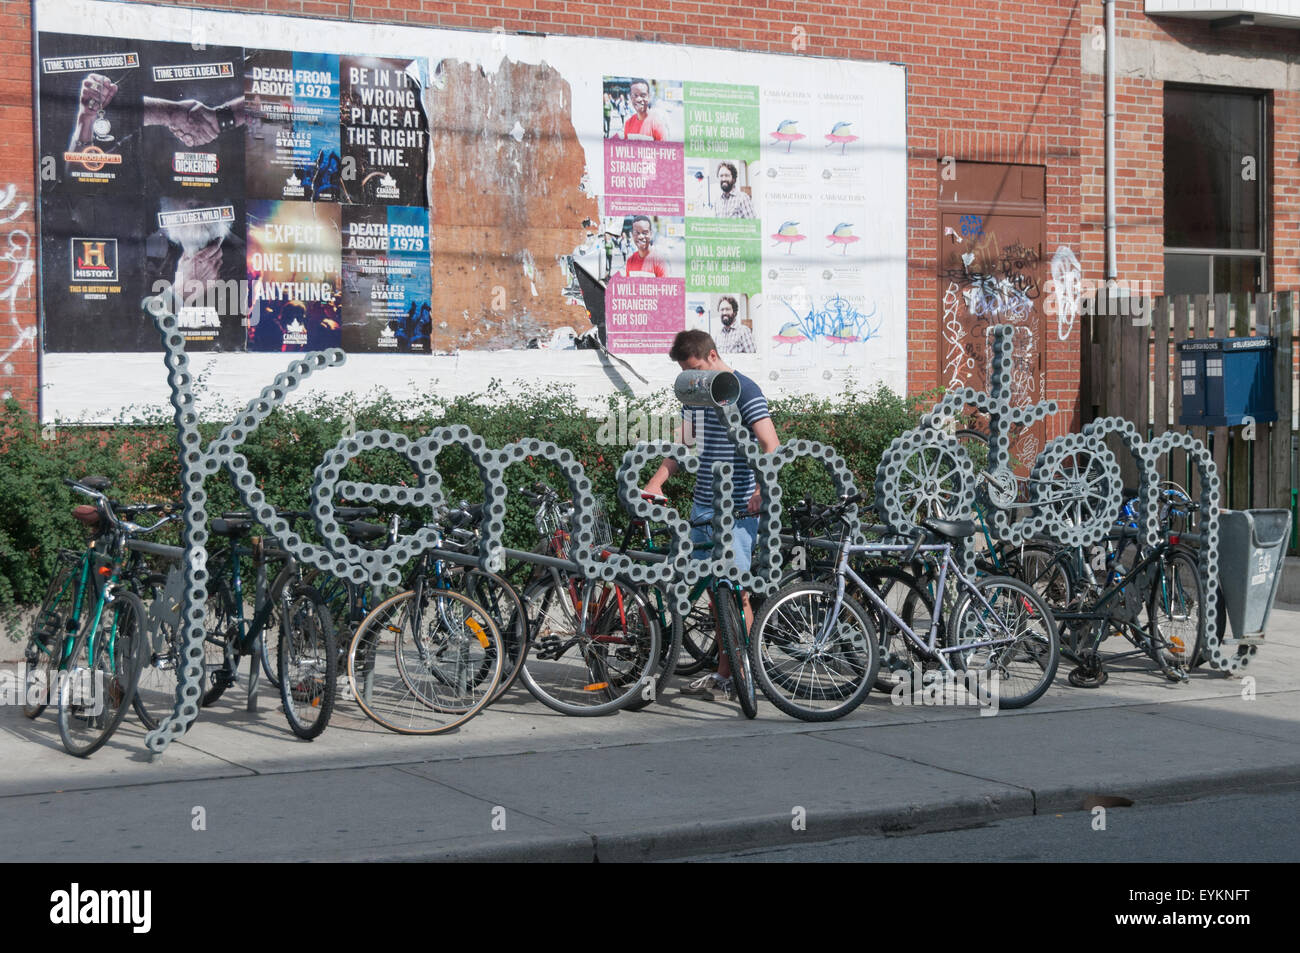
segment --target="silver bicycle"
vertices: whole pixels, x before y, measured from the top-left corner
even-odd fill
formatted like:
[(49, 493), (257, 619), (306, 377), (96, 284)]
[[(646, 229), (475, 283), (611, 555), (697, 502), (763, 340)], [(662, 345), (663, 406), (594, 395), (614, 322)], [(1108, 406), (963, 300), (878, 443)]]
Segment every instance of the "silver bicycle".
[[(769, 598), (755, 620), (751, 642), (757, 682), (775, 706), (795, 717), (815, 722), (837, 719), (857, 707), (870, 691), (882, 664), (894, 670), (914, 665), (940, 669), (946, 677), (977, 683), (998, 708), (1023, 708), (1042, 696), (1054, 679), (1060, 656), (1057, 627), (1049, 609), (1032, 587), (1014, 578), (991, 576), (972, 581), (962, 573), (952, 555), (955, 542), (976, 532), (974, 522), (926, 519), (915, 543), (850, 545), (848, 531), (842, 535), (835, 557), (833, 582), (796, 581)], [(849, 565), (850, 557), (902, 556), (904, 564), (920, 560), (924, 567), (910, 593), (901, 603), (892, 589), (888, 601)], [(923, 617), (932, 605), (928, 627), (917, 622), (917, 607)], [(847, 500), (838, 506), (842, 513), (854, 500)], [(850, 581), (856, 592), (847, 594)]]

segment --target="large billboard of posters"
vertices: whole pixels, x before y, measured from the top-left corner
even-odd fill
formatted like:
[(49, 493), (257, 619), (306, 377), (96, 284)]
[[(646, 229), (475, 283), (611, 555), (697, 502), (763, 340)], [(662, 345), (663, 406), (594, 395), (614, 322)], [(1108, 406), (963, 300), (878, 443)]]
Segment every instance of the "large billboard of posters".
[(667, 386), (677, 368), (665, 356), (677, 332), (697, 328), (710, 332), (727, 362), (775, 392), (831, 394), (851, 379), (906, 387), (906, 123), (904, 71), (893, 65), (592, 39), (451, 31), (88, 0), (36, 0), (41, 232), (43, 417), (94, 419), (159, 402), (162, 380), (159, 342), (140, 302), (161, 295), (177, 314), (197, 369), (223, 397), (243, 401), (282, 369), (286, 353), (341, 346), (347, 366), (313, 380), (313, 389), (359, 394), (381, 386), (397, 397), (479, 391), (493, 378), (507, 385), (560, 382), (594, 405), (618, 389), (642, 393)]

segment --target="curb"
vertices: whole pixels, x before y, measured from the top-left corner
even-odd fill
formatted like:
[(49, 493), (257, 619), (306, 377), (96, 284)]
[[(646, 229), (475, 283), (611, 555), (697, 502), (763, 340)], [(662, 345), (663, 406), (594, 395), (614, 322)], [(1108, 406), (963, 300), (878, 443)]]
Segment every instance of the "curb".
[(669, 861), (682, 858), (829, 841), (864, 835), (885, 835), (979, 826), (996, 820), (1089, 810), (1095, 800), (1122, 799), (1134, 804), (1184, 801), (1239, 792), (1258, 793), (1260, 788), (1300, 784), (1300, 764), (1217, 775), (1201, 775), (1120, 786), (1104, 791), (1074, 787), (1035, 791), (1009, 787), (1001, 794), (906, 808), (849, 810), (830, 814), (809, 813), (806, 830), (794, 831), (788, 814), (725, 821), (663, 826), (626, 834), (600, 836), (583, 833), (532, 840), (433, 848), (414, 846), (311, 859), (365, 862), (528, 862), (565, 863)]

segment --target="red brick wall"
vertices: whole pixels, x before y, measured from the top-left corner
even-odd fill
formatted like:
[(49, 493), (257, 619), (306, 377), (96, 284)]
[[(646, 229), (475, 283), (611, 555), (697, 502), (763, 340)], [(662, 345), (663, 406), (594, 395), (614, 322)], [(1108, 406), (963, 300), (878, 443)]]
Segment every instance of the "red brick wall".
[[(913, 391), (935, 387), (939, 374), (935, 229), (939, 157), (1046, 165), (1047, 171), (1047, 256), (1060, 244), (1081, 250), (1080, 216), (1100, 220), (1100, 196), (1081, 207), (1080, 130), (1091, 129), (1084, 141), (1098, 138), (1101, 124), (1086, 125), (1079, 99), (1081, 38), (1084, 26), (1076, 0), (875, 0), (851, 5), (780, 0), (752, 0), (744, 5), (658, 0), (628, 17), (609, 5), (565, 0), (512, 0), (496, 3), (357, 0), (354, 19), (485, 30), (498, 26), (515, 30), (904, 63), (908, 70), (908, 180), (909, 384)], [(30, 204), (33, 180), (29, 6), (10, 1), (0, 13), (0, 34), (6, 55), (0, 69), (0, 140), (12, 179)], [(1077, 330), (1073, 341), (1059, 342), (1047, 334), (1047, 393), (1072, 413), (1077, 399), (1079, 368)], [(211, 0), (175, 5), (346, 18), (349, 4), (296, 0)], [(5, 386), (29, 404), (35, 397), (35, 352), (29, 345)], [(17, 303), (16, 316), (28, 328), (35, 320), (31, 281)], [(0, 355), (14, 334), (6, 327), (0, 331)], [(1151, 175), (1159, 175), (1158, 146)], [(1094, 263), (1080, 254), (1086, 272)]]
[(0, 210), (0, 293), (8, 296), (0, 301), (0, 395), (8, 394), (32, 408), (36, 407), (38, 364), (34, 338), (36, 281), (34, 274), (18, 285), (27, 263), (37, 259), (34, 192), (35, 170), (34, 122), (32, 109), (31, 34), (30, 6), (23, 2), (7, 2), (0, 6), (0, 165), (5, 171), (0, 183), (0, 204), (13, 188), (12, 195)]

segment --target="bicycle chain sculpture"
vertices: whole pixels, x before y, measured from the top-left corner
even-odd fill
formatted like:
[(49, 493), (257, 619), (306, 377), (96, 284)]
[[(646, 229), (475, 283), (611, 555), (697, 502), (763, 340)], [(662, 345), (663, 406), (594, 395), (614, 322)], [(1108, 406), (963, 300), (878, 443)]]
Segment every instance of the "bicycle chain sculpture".
[[(692, 474), (700, 464), (682, 444), (641, 442), (626, 452), (617, 475), (620, 504), (633, 515), (668, 525), (672, 536), (667, 559), (656, 564), (602, 551), (595, 538), (598, 504), (583, 468), (572, 453), (548, 441), (525, 439), (494, 450), (465, 426), (440, 427), (417, 440), (381, 429), (342, 438), (316, 468), (311, 493), (313, 519), (324, 546), (301, 539), (266, 499), (238, 448), (302, 380), (316, 371), (345, 363), (341, 349), (312, 353), (294, 361), (206, 446), (202, 446), (184, 343), (175, 318), (154, 298), (148, 306), (162, 339), (180, 452), (185, 558), (181, 623), (184, 661), (173, 711), (145, 740), (151, 752), (160, 753), (195, 721), (202, 689), (207, 589), (205, 480), (225, 468), (251, 514), (294, 559), (355, 583), (396, 586), (403, 565), (435, 542), (436, 530), (427, 526), (378, 551), (351, 544), (333, 515), (335, 493), (360, 502), (437, 507), (445, 503), (436, 464), (441, 449), (460, 445), (473, 459), (484, 485), (484, 520), (477, 557), (482, 569), (502, 567), (507, 467), (528, 457), (552, 460), (565, 475), (574, 504), (573, 557), (583, 575), (608, 581), (618, 577), (666, 588), (687, 613), (691, 585), (708, 574), (725, 577), (760, 595), (774, 592), (781, 575), (781, 469), (796, 459), (820, 460), (841, 495), (857, 492), (850, 469), (832, 447), (799, 439), (764, 454), (731, 402), (713, 407), (755, 475), (762, 506), (752, 569), (736, 574), (732, 560), (735, 517), (728, 507), (715, 508), (713, 527), (717, 543), (709, 560), (691, 559), (690, 525), (675, 510), (641, 498), (639, 473), (646, 464), (668, 456)], [(894, 532), (912, 532), (925, 515), (968, 517), (978, 490), (993, 507), (993, 528), (999, 539), (1016, 542), (1045, 531), (1065, 543), (1082, 545), (1101, 539), (1119, 513), (1121, 497), (1118, 463), (1101, 438), (1117, 432), (1140, 465), (1145, 540), (1152, 544), (1158, 535), (1158, 457), (1172, 448), (1186, 449), (1196, 459), (1202, 482), (1200, 570), (1206, 593), (1217, 587), (1218, 480), (1212, 459), (1201, 443), (1184, 434), (1167, 433), (1147, 444), (1128, 421), (1110, 417), (1088, 425), (1081, 434), (1056, 438), (1039, 455), (1030, 479), (1033, 516), (1012, 523), (1005, 511), (1014, 505), (1016, 480), (1009, 467), (1010, 428), (1031, 424), (1057, 411), (1050, 400), (1025, 408), (1010, 407), (1011, 328), (995, 326), (993, 392), (984, 395), (969, 388), (946, 396), (914, 429), (895, 439), (882, 459), (874, 485), (881, 515)], [(419, 478), (415, 486), (400, 487), (339, 480), (350, 459), (372, 450), (390, 450), (405, 458)], [(978, 489), (970, 457), (945, 427), (969, 404), (989, 415), (989, 469)], [(1214, 601), (1204, 608), (1210, 661), (1217, 668), (1237, 672), (1254, 652), (1229, 657), (1216, 637)], [(713, 464), (718, 498), (731, 499), (732, 465)], [(855, 506), (848, 511), (854, 540), (864, 540)], [(968, 572), (973, 572), (973, 550), (960, 547)], [(684, 402), (695, 397), (678, 389)]]
[[(346, 356), (338, 349), (306, 354), (282, 373), (206, 446), (202, 446), (184, 343), (175, 318), (158, 299), (150, 299), (147, 306), (162, 337), (180, 453), (185, 557), (181, 631), (183, 661), (174, 709), (145, 740), (150, 751), (160, 753), (197, 718), (202, 688), (207, 591), (206, 544), (208, 539), (205, 480), (225, 468), (245, 506), (284, 550), (296, 560), (357, 584), (398, 586), (401, 566), (437, 542), (436, 529), (426, 526), (385, 549), (369, 550), (350, 542), (334, 517), (335, 493), (360, 502), (437, 507), (446, 503), (435, 463), (442, 448), (462, 446), (475, 462), (486, 493), (478, 560), (481, 569), (498, 570), (502, 565), (507, 490), (503, 471), (530, 456), (555, 462), (564, 474), (574, 501), (572, 556), (583, 576), (608, 580), (622, 575), (637, 583), (655, 583), (669, 590), (683, 613), (690, 611), (689, 586), (710, 573), (734, 579), (740, 586), (760, 594), (774, 591), (781, 574), (779, 469), (796, 458), (811, 457), (824, 461), (839, 493), (855, 492), (851, 471), (832, 448), (801, 440), (770, 453), (762, 453), (733, 405), (715, 408), (755, 472), (763, 503), (755, 567), (737, 575), (729, 557), (734, 545), (734, 515), (723, 507), (713, 517), (719, 555), (708, 561), (691, 559), (689, 524), (671, 509), (641, 499), (636, 477), (642, 465), (668, 455), (693, 473), (699, 465), (685, 445), (640, 443), (626, 453), (618, 474), (622, 502), (631, 512), (668, 523), (673, 535), (669, 559), (662, 564), (648, 564), (602, 552), (595, 539), (597, 501), (581, 464), (571, 452), (545, 440), (525, 439), (494, 451), (466, 426), (441, 427), (418, 439), (379, 429), (344, 437), (324, 458), (313, 475), (311, 513), (324, 546), (301, 539), (267, 501), (239, 448), (290, 392), (315, 371), (343, 364)], [(415, 486), (399, 487), (339, 480), (350, 459), (372, 450), (390, 450), (405, 458), (419, 478)], [(715, 463), (716, 491), (730, 499), (733, 467)]]
[[(1010, 438), (1013, 428), (1027, 426), (1057, 412), (1055, 401), (1042, 401), (1026, 407), (1011, 406), (1012, 326), (990, 327), (992, 364), (988, 394), (969, 388), (949, 393), (914, 428), (897, 437), (883, 455), (874, 480), (877, 507), (887, 526), (899, 533), (914, 533), (927, 516), (953, 520), (969, 518), (977, 499), (986, 504), (995, 538), (1016, 546), (1039, 534), (1071, 547), (1097, 543), (1111, 531), (1124, 504), (1119, 463), (1103, 438), (1115, 433), (1139, 466), (1138, 504), (1143, 515), (1140, 538), (1149, 547), (1159, 542), (1159, 461), (1169, 450), (1184, 449), (1195, 461), (1201, 487), (1199, 506), (1201, 538), (1198, 563), (1205, 599), (1206, 653), (1212, 667), (1232, 673), (1240, 671), (1255, 652), (1255, 646), (1241, 647), (1232, 655), (1218, 639), (1217, 616), (1219, 480), (1212, 457), (1202, 443), (1186, 433), (1168, 432), (1150, 441), (1144, 440), (1130, 421), (1115, 417), (1102, 418), (1084, 426), (1081, 433), (1053, 438), (1036, 458), (1029, 478), (1028, 515), (1013, 521), (1009, 513), (1017, 507), (1019, 481), (1010, 468)], [(989, 416), (988, 468), (977, 476), (971, 458), (950, 430), (969, 405)], [(975, 572), (974, 551), (968, 539), (958, 546), (967, 573)]]

